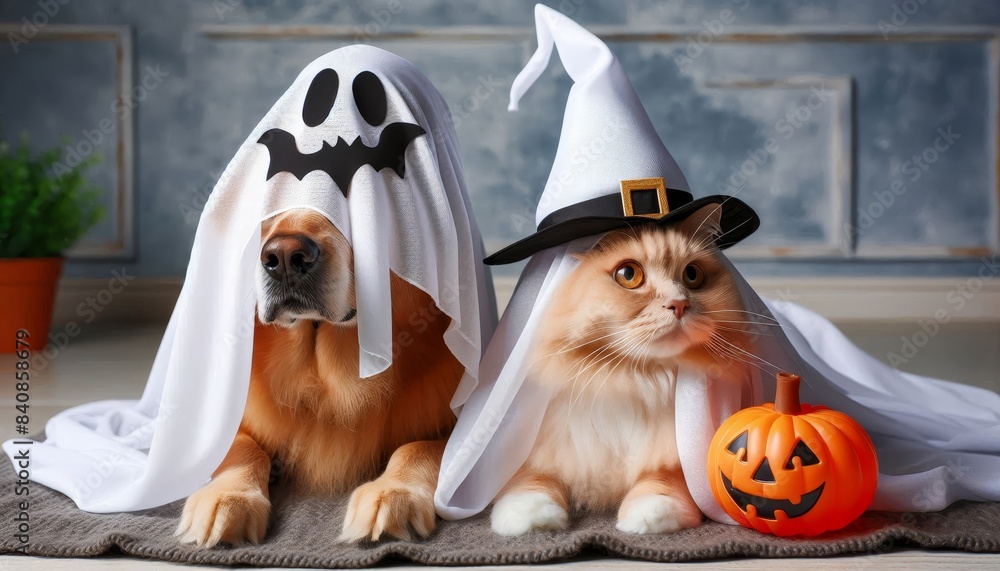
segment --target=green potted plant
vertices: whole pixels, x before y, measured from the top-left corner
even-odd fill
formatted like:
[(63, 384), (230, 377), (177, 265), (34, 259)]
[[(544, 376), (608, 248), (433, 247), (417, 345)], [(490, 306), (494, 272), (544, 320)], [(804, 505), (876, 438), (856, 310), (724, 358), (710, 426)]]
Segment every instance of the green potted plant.
[(95, 154), (70, 168), (61, 162), (62, 149), (56, 147), (33, 154), (25, 135), (16, 146), (0, 140), (0, 299), (5, 308), (0, 313), (0, 353), (13, 353), (16, 346), (15, 335), (20, 328), (29, 331), (31, 347), (41, 350), (47, 342), (57, 286), (64, 261), (63, 254), (88, 230), (101, 219), (104, 210), (98, 205), (99, 191), (86, 181), (83, 173), (100, 160)]

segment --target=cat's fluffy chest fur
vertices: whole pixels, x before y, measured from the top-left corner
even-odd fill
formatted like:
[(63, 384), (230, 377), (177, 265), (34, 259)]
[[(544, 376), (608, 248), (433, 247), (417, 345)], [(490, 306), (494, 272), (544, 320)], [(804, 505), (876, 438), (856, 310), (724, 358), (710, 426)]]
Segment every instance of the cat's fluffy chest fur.
[(575, 396), (569, 392), (554, 395), (543, 419), (535, 445), (527, 463), (531, 469), (551, 473), (572, 490), (571, 501), (574, 506), (592, 509), (615, 508), (640, 477), (664, 466), (677, 467), (679, 463), (675, 432), (674, 391), (676, 367), (644, 371), (616, 371), (605, 378), (593, 378), (591, 382), (604, 382), (606, 386), (628, 386), (630, 390), (612, 390)]

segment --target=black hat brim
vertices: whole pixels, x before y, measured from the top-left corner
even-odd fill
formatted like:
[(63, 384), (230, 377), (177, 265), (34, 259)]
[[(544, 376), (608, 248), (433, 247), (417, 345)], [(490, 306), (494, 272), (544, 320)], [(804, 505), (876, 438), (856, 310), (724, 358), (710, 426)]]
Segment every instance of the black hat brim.
[(742, 201), (732, 196), (714, 195), (697, 199), (671, 211), (663, 217), (653, 218), (638, 216), (586, 216), (558, 223), (541, 230), (498, 251), (484, 259), (486, 265), (502, 265), (517, 262), (545, 249), (564, 244), (578, 238), (601, 234), (617, 229), (647, 224), (667, 225), (682, 221), (699, 209), (710, 204), (720, 204), (722, 211), (720, 217), (721, 234), (716, 243), (720, 249), (728, 248), (749, 236), (758, 229), (760, 223), (756, 212)]

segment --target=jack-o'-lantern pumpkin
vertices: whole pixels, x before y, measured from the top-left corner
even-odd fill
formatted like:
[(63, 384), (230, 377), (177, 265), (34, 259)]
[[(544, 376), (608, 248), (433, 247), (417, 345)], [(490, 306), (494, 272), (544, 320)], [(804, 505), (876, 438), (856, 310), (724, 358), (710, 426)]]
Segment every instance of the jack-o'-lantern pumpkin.
[(780, 536), (804, 535), (811, 536), (842, 528), (866, 511), (874, 496), (878, 474), (876, 451), (872, 442), (862, 427), (848, 415), (820, 406), (799, 403), (799, 376), (787, 373), (778, 373), (775, 402), (741, 410), (726, 420), (716, 433), (710, 446), (708, 464), (709, 478), (714, 496), (727, 513), (743, 526)]

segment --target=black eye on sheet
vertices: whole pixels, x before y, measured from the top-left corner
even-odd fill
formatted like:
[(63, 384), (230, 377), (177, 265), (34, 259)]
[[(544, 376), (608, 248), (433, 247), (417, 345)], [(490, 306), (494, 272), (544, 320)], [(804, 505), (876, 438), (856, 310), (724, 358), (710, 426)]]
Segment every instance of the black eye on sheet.
[(302, 112), (303, 121), (307, 126), (314, 127), (323, 123), (329, 115), (336, 99), (339, 86), (339, 77), (333, 69), (324, 69), (315, 76), (306, 94)]
[(373, 72), (363, 71), (357, 75), (352, 86), (356, 106), (366, 122), (373, 126), (377, 126), (384, 122), (387, 112), (387, 100), (385, 91), (379, 79)]

